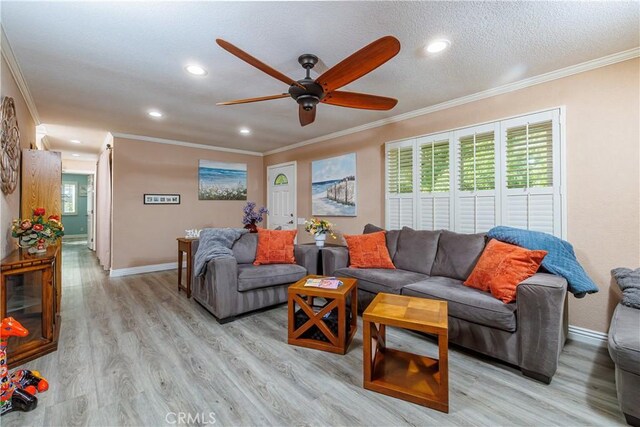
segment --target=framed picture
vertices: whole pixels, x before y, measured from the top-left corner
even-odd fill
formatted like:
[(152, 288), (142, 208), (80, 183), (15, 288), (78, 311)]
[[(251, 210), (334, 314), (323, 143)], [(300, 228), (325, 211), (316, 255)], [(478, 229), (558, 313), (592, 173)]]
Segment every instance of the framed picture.
[(199, 187), (199, 200), (247, 200), (247, 165), (242, 163), (228, 163), (204, 160), (200, 160), (198, 169)]
[(357, 212), (356, 158), (356, 153), (351, 153), (340, 156), (321, 160), (312, 161), (312, 216), (356, 216)]
[(180, 204), (180, 194), (144, 194), (143, 200), (145, 205), (148, 204), (162, 204), (164, 205), (169, 204), (171, 205), (176, 204)]

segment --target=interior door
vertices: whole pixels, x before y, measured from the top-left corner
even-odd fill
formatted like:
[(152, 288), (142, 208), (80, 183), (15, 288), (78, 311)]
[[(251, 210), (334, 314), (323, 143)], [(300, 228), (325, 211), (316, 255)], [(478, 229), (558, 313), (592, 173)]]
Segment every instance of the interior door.
[(95, 196), (94, 175), (88, 175), (87, 178), (87, 245), (89, 249), (94, 250), (94, 212)]
[(296, 229), (296, 186), (295, 182), (296, 178), (296, 169), (295, 164), (287, 164), (268, 168), (268, 174), (267, 178), (269, 183), (268, 207), (269, 211), (268, 220), (268, 228), (273, 229), (280, 227), (283, 229)]

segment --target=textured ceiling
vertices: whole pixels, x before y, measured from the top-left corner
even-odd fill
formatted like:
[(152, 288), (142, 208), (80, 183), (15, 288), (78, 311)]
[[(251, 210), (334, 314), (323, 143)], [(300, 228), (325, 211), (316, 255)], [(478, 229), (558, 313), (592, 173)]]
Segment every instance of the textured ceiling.
[[(639, 46), (639, 2), (189, 2), (3, 2), (1, 10), (2, 24), (35, 101), (42, 122), (52, 129), (62, 126), (92, 130), (101, 135), (107, 131), (150, 136), (262, 152), (420, 108)], [(399, 104), (389, 112), (374, 112), (319, 105), (316, 122), (302, 129), (298, 123), (296, 103), (290, 98), (246, 105), (215, 107), (218, 101), (283, 93), (288, 87), (229, 54), (214, 43), (216, 38), (224, 38), (296, 80), (304, 76), (296, 57), (305, 52), (320, 56), (319, 73), (370, 42), (384, 35), (395, 35), (403, 45), (399, 56), (344, 89), (398, 98)], [(451, 49), (430, 58), (422, 53), (426, 42), (439, 36), (451, 40)], [(193, 61), (209, 69), (206, 78), (185, 74), (183, 67)], [(55, 148), (66, 149), (65, 140), (72, 131), (67, 130), (64, 136), (51, 133)], [(166, 113), (162, 120), (151, 120), (145, 112), (153, 107)], [(253, 132), (248, 138), (237, 134), (239, 126), (249, 126)], [(85, 141), (87, 149), (98, 147), (104, 139)]]

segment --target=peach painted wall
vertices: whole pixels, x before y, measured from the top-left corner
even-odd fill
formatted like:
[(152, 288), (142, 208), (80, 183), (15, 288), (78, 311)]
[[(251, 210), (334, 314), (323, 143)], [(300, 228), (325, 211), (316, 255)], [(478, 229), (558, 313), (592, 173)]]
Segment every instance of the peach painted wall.
[[(619, 299), (616, 289), (611, 286), (610, 269), (621, 266), (640, 268), (640, 125), (640, 59), (627, 61), (452, 108), (265, 157), (265, 166), (296, 160), (298, 175), (298, 215), (305, 218), (311, 216), (311, 161), (352, 152), (357, 152), (358, 198), (358, 216), (354, 218), (330, 218), (342, 232), (359, 233), (367, 222), (384, 225), (384, 142), (463, 127), (560, 106), (566, 106), (566, 150), (568, 239), (574, 246), (580, 261), (600, 288), (600, 292), (581, 299), (570, 297), (570, 324), (602, 332), (607, 332), (612, 311)], [(302, 239), (309, 240), (299, 228)]]
[[(1, 98), (8, 96), (13, 97), (16, 110), (16, 116), (20, 132), (20, 144), (22, 148), (28, 148), (35, 143), (36, 134), (35, 129), (36, 124), (28, 109), (25, 101), (5, 61), (4, 57), (1, 57), (0, 72), (0, 94)], [(20, 203), (20, 183), (19, 180), (16, 189), (12, 194), (6, 195), (1, 192), (0, 211), (0, 233), (1, 237), (0, 258), (4, 258), (10, 252), (17, 247), (15, 240), (11, 236), (11, 229), (12, 220), (19, 217)]]
[[(176, 262), (177, 258), (177, 237), (184, 236), (186, 229), (209, 227), (241, 227), (242, 209), (246, 201), (198, 201), (198, 160), (208, 160), (241, 163), (247, 163), (248, 200), (264, 205), (264, 172), (263, 157), (118, 138), (114, 138), (113, 167), (112, 269), (116, 269)], [(144, 193), (176, 193), (181, 195), (181, 205), (143, 205)]]

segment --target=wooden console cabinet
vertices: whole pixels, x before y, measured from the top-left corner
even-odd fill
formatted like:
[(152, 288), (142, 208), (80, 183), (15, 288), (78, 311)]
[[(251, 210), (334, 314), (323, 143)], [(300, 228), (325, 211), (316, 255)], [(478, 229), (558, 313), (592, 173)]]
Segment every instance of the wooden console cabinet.
[(59, 244), (48, 248), (46, 254), (36, 255), (29, 255), (26, 250), (16, 250), (0, 262), (0, 318), (13, 317), (29, 330), (29, 335), (25, 337), (9, 337), (8, 348), (9, 367), (11, 368), (51, 352), (57, 350), (60, 322), (60, 307), (59, 303), (60, 289), (60, 284), (56, 277), (57, 257), (60, 248)]

